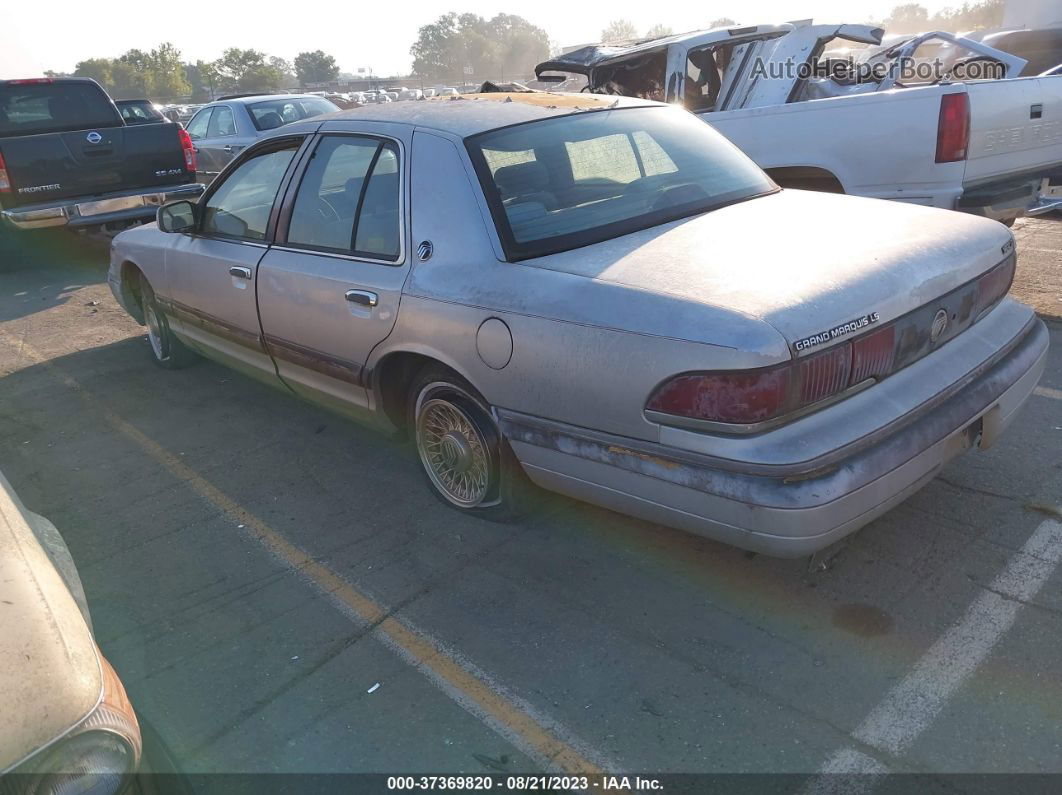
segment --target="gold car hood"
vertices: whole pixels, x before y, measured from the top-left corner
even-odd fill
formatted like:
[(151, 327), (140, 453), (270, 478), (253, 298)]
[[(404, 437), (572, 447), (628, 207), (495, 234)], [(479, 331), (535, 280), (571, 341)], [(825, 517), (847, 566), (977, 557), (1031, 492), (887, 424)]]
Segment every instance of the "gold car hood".
[(5, 478), (0, 473), (0, 717), (0, 774), (71, 729), (95, 708), (102, 694), (102, 675), (93, 636), (71, 592), (32, 529), (32, 519)]

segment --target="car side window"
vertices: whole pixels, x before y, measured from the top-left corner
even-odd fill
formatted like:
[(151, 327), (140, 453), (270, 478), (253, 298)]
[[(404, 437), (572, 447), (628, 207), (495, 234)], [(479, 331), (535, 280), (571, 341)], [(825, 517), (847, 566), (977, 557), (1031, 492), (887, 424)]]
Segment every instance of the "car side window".
[(207, 138), (213, 138), (230, 136), (235, 135), (236, 131), (232, 109), (227, 106), (217, 106), (214, 111), (207, 129)]
[(214, 108), (204, 108), (198, 112), (187, 124), (186, 130), (192, 140), (197, 140), (206, 137), (207, 130)]
[(321, 141), (300, 184), (293, 208), (287, 238), (289, 245), (325, 250), (396, 262), (400, 253), (400, 176), (398, 148), (394, 143), (373, 138), (352, 136), (328, 136)]
[(264, 240), (269, 216), (282, 179), (297, 149), (297, 145), (293, 143), (290, 148), (266, 152), (241, 163), (206, 200), (203, 213), (201, 231), (204, 235), (250, 240)]

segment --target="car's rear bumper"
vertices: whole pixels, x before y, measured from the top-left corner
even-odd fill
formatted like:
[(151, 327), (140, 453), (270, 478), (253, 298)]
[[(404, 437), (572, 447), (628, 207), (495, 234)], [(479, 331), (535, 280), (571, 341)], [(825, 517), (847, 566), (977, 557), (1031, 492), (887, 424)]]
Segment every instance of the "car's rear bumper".
[(0, 215), (4, 221), (17, 228), (26, 230), (60, 226), (77, 227), (100, 226), (110, 223), (154, 219), (159, 206), (171, 200), (197, 198), (205, 188), (199, 182), (158, 188), (130, 190), (54, 202), (45, 202), (3, 210)]
[(502, 429), (529, 477), (542, 487), (626, 513), (770, 555), (793, 557), (814, 553), (870, 522), (923, 486), (952, 458), (975, 445), (986, 447), (994, 441), (1032, 392), (1044, 370), (1049, 335), (1041, 320), (1034, 318), (998, 355), (968, 375), (960, 390), (897, 423), (897, 429), (823, 468), (743, 471), (689, 451), (594, 432), (504, 410), (496, 411)]

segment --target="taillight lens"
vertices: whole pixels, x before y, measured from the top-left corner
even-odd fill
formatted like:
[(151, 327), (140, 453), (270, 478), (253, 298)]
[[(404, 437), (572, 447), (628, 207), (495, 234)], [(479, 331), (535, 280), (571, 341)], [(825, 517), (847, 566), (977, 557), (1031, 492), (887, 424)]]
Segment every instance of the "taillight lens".
[(178, 135), (183, 153), (186, 170), (193, 173), (196, 171), (197, 163), (195, 149), (189, 134), (185, 129), (178, 129)]
[(11, 193), (11, 184), (4, 159), (2, 153), (0, 153), (0, 193)]
[(990, 271), (981, 277), (978, 281), (976, 316), (980, 315), (1000, 300), (1008, 293), (1015, 274), (1016, 258), (1012, 256), (1008, 261)]
[(652, 396), (647, 406), (648, 410), (703, 420), (731, 424), (753, 424), (767, 421), (828, 398), (846, 389), (850, 382), (852, 366), (852, 343), (844, 343), (828, 350), (780, 366), (747, 372), (693, 373), (682, 375), (663, 384)]
[(895, 359), (895, 348), (896, 326), (891, 324), (855, 340), (852, 344), (852, 367), (850, 383), (854, 385), (860, 383), (869, 378), (882, 378), (892, 372)]
[(969, 98), (966, 92), (942, 95), (939, 115), (936, 159), (937, 163), (959, 162), (967, 159), (970, 130), (970, 115)]
[(747, 424), (765, 421), (788, 411), (792, 367), (787, 365), (748, 372), (711, 373), (696, 373), (679, 376), (665, 383), (654, 394), (647, 405), (648, 410), (718, 422)]

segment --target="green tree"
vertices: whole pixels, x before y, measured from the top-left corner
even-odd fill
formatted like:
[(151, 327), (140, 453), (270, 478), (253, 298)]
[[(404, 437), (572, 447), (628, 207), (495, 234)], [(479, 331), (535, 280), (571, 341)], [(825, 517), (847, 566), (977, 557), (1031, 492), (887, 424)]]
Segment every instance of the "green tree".
[(882, 25), (888, 33), (913, 33), (925, 31), (929, 25), (929, 13), (925, 7), (917, 3), (907, 3), (894, 7)]
[(215, 91), (219, 93), (245, 93), (274, 91), (282, 87), (284, 75), (277, 67), (269, 62), (266, 55), (260, 51), (249, 49), (229, 48), (224, 51), (222, 57), (212, 63), (210, 74)]
[(646, 38), (656, 38), (673, 35), (673, 28), (667, 25), (661, 23), (657, 23), (648, 29), (646, 33)]
[(191, 86), (185, 75), (184, 66), (181, 61), (181, 53), (171, 44), (166, 42), (161, 44), (147, 54), (147, 68), (152, 72), (152, 98), (158, 100), (173, 100), (187, 96), (191, 91)]
[(445, 82), (461, 82), (471, 79), (500, 79), (531, 76), (535, 65), (549, 57), (549, 40), (545, 31), (517, 15), (499, 14), (489, 20), (474, 14), (459, 14), (452, 12), (441, 16), (434, 22), (419, 28), (417, 40), (410, 49), (413, 60), (413, 73), (422, 79)]
[(78, 77), (92, 78), (109, 92), (113, 89), (112, 61), (108, 58), (93, 58), (78, 62), (75, 66), (74, 75)]
[(294, 87), (297, 81), (296, 73), (291, 63), (281, 57), (273, 56), (268, 56), (267, 61), (268, 65), (277, 70), (281, 77), (281, 87)]
[(637, 32), (633, 23), (628, 20), (621, 19), (610, 22), (606, 28), (604, 28), (601, 34), (601, 41), (607, 43), (624, 41), (638, 38)]
[(300, 85), (305, 86), (312, 83), (324, 83), (335, 79), (339, 73), (339, 68), (334, 57), (320, 50), (300, 53), (294, 58), (294, 68)]

